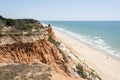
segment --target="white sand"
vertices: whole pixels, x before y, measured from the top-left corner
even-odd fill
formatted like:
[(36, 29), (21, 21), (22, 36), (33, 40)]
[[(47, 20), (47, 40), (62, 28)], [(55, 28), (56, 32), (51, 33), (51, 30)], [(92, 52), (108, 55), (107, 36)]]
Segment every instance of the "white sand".
[[(71, 46), (69, 47), (73, 47), (71, 48), (76, 51), (77, 56), (84, 62), (94, 70), (95, 70), (102, 79), (103, 80), (120, 80), (120, 61), (117, 60), (112, 58), (111, 57), (104, 54), (103, 53), (102, 51), (96, 50), (80, 42), (76, 39), (65, 34), (58, 30), (54, 29), (55, 34), (59, 40), (60, 40), (65, 44)], [(108, 56), (108, 60), (107, 58)]]

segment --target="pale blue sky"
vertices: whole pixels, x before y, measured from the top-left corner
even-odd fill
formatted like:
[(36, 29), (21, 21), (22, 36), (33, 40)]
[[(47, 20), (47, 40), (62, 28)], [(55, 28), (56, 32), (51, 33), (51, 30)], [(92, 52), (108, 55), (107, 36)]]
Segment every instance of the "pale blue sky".
[(41, 20), (76, 20), (85, 21), (106, 20), (120, 20), (120, 0), (0, 0), (0, 15), (3, 15), (4, 17), (15, 18), (33, 18)]

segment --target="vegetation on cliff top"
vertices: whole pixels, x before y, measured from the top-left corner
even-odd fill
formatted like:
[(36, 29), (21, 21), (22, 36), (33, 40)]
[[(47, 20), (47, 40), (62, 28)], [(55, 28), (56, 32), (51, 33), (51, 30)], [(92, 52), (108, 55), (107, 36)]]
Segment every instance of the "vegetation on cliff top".
[(22, 34), (23, 31), (28, 32), (32, 32), (32, 28), (33, 29), (36, 31), (38, 31), (34, 29), (42, 28), (43, 27), (41, 23), (37, 20), (31, 19), (15, 19), (5, 18), (1, 16), (0, 17), (0, 33), (4, 33), (5, 35), (5, 33), (10, 34), (14, 34), (12, 33), (17, 34)]

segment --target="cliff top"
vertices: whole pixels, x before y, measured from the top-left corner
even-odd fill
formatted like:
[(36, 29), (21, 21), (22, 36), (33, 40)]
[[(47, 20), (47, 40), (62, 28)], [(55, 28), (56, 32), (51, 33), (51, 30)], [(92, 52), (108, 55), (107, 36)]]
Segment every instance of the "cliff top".
[(43, 27), (43, 26), (38, 20), (30, 19), (17, 19), (5, 18), (1, 16), (0, 17), (0, 33), (1, 35), (10, 34), (35, 34), (40, 32), (40, 29), (44, 28)]

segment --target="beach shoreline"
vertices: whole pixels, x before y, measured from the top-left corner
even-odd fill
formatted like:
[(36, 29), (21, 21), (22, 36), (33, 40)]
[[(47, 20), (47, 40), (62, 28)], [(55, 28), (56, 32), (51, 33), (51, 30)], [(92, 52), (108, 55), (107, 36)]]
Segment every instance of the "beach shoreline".
[(66, 34), (60, 31), (61, 30), (54, 29), (55, 34), (59, 40), (63, 42), (64, 44), (65, 42), (65, 45), (69, 46), (74, 50), (81, 61), (85, 63), (99, 74), (102, 79), (103, 80), (120, 80), (120, 77), (117, 75), (120, 75), (120, 60), (110, 54), (105, 53), (102, 51), (92, 48), (89, 46), (79, 41), (73, 37)]
[(61, 29), (61, 28), (52, 27), (54, 28), (54, 29), (65, 34), (65, 35), (75, 39), (76, 40), (85, 45), (92, 48), (93, 49), (100, 52), (105, 55), (109, 57), (111, 57), (119, 61), (120, 61), (120, 56), (115, 54), (110, 53), (106, 51), (99, 48), (95, 47), (94, 46), (84, 42), (80, 40), (76, 37), (72, 35), (71, 35), (68, 33), (62, 30)]

